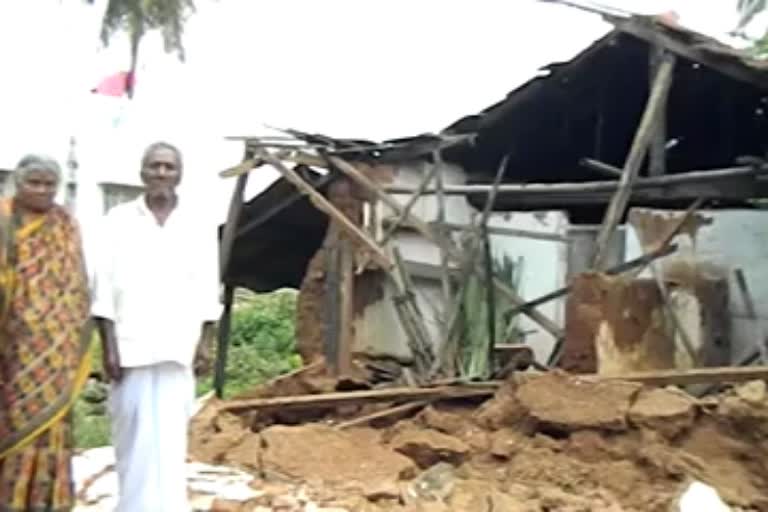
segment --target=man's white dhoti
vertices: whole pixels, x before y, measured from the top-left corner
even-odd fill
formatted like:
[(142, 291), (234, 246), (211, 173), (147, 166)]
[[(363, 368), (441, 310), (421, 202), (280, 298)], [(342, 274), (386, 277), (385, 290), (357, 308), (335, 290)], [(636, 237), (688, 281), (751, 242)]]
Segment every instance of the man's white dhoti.
[(120, 495), (116, 512), (185, 512), (190, 510), (187, 494), (186, 465), (188, 423), (194, 403), (194, 377), (191, 368), (173, 362), (124, 369), (123, 379), (113, 386), (110, 401), (112, 425), (112, 437), (116, 454), (116, 466), (120, 489)]

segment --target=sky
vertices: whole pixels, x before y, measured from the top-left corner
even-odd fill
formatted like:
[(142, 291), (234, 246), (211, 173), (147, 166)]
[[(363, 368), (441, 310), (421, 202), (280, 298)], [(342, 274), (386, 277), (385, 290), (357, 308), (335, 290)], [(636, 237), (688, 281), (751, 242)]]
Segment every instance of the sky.
[[(65, 160), (70, 135), (77, 136), (80, 180), (92, 192), (101, 181), (137, 182), (140, 153), (147, 143), (160, 138), (178, 144), (185, 155), (185, 185), (189, 195), (209, 206), (210, 215), (223, 218), (231, 182), (218, 178), (218, 171), (239, 161), (243, 151), (240, 143), (224, 141), (224, 136), (265, 134), (266, 125), (320, 132), (333, 136), (378, 140), (438, 131), (458, 119), (495, 103), (550, 62), (569, 59), (609, 29), (598, 17), (562, 6), (522, 0), (197, 0), (198, 10), (187, 22), (185, 40), (187, 59), (183, 64), (163, 51), (159, 35), (153, 33), (142, 43), (135, 98), (129, 101), (95, 96), (88, 92), (102, 77), (127, 68), (129, 59), (125, 37), (118, 37), (105, 49), (99, 38), (99, 22), (107, 0), (88, 6), (81, 0), (3, 0), (0, 4), (0, 140), (0, 167), (10, 168), (27, 151), (43, 151)], [(684, 25), (719, 37), (736, 24), (736, 0), (606, 0), (602, 3), (635, 12), (654, 13), (675, 9)], [(248, 192), (251, 196), (275, 178), (275, 172), (263, 168), (253, 174)], [(96, 203), (84, 209), (86, 217), (97, 215)]]

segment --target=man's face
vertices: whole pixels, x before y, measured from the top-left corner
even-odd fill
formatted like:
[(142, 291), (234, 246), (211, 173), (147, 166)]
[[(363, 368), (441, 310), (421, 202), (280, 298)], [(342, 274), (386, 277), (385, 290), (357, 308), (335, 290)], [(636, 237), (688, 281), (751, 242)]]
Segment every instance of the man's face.
[(166, 148), (158, 148), (151, 152), (146, 159), (144, 166), (141, 172), (141, 176), (149, 195), (163, 195), (172, 193), (181, 180), (181, 171), (178, 159), (174, 151)]
[(35, 212), (45, 212), (53, 207), (58, 186), (58, 178), (55, 172), (42, 169), (33, 169), (26, 172), (25, 176), (18, 185), (16, 193), (16, 199), (22, 207)]

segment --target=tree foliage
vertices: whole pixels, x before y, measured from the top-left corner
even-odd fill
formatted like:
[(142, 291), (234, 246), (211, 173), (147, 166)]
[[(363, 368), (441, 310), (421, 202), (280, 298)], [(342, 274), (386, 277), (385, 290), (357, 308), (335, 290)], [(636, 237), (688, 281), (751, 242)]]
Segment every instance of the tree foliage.
[[(184, 24), (190, 14), (195, 11), (195, 0), (109, 0), (102, 22), (101, 37), (104, 44), (108, 45), (115, 34), (121, 32), (126, 32), (129, 36), (131, 51), (131, 69), (135, 70), (139, 46), (144, 35), (151, 30), (160, 30), (163, 38), (165, 50), (170, 53), (175, 53), (182, 62), (185, 57), (183, 38)], [(96, 0), (85, 0), (88, 4), (93, 4)]]
[(747, 37), (744, 33), (744, 29), (753, 21), (756, 16), (764, 11), (768, 8), (768, 0), (737, 0), (737, 7), (739, 14), (739, 21), (736, 29), (735, 34), (748, 39), (752, 45), (752, 50), (755, 55), (762, 58), (768, 57), (768, 30), (765, 31), (762, 36), (756, 39)]

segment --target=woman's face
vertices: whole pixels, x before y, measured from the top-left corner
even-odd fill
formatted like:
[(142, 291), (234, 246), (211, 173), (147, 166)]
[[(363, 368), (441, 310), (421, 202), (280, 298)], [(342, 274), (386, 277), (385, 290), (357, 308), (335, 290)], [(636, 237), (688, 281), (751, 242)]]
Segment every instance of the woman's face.
[(55, 172), (42, 169), (33, 169), (27, 171), (18, 185), (16, 193), (16, 200), (20, 206), (28, 210), (42, 213), (48, 211), (53, 207), (58, 186), (58, 178)]

